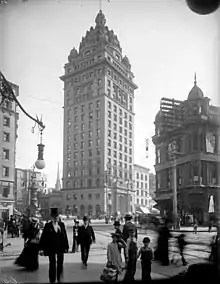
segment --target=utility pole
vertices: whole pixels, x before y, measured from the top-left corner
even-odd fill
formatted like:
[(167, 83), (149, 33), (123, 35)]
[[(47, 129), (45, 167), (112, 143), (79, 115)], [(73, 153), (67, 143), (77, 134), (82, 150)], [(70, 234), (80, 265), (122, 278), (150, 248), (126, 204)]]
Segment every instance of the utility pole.
[(178, 217), (177, 202), (177, 176), (176, 172), (177, 170), (176, 161), (176, 157), (174, 153), (173, 166), (173, 217), (174, 225), (174, 229), (177, 229), (179, 227), (177, 222)]

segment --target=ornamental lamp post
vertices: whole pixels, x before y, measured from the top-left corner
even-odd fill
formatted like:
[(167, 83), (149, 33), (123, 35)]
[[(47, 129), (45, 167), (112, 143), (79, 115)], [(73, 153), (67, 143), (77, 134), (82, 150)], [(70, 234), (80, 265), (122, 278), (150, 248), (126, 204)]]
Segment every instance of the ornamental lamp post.
[[(45, 162), (43, 157), (44, 149), (45, 145), (42, 142), (42, 137), (43, 131), (45, 128), (45, 126), (42, 121), (42, 117), (40, 120), (38, 117), (35, 118), (30, 115), (22, 106), (15, 95), (10, 82), (8, 82), (1, 71), (0, 72), (0, 96), (1, 100), (0, 102), (0, 106), (6, 101), (14, 102), (21, 110), (25, 115), (35, 122), (35, 126), (32, 129), (32, 133), (34, 133), (34, 129), (37, 124), (40, 134), (40, 143), (36, 146), (38, 146), (38, 158), (33, 167), (33, 173), (34, 173), (35, 166), (37, 169), (41, 169), (45, 168)], [(31, 179), (30, 196), (29, 203), (29, 207), (28, 209), (29, 213), (34, 212), (34, 216), (36, 214), (37, 208), (37, 190), (35, 187), (34, 175)]]

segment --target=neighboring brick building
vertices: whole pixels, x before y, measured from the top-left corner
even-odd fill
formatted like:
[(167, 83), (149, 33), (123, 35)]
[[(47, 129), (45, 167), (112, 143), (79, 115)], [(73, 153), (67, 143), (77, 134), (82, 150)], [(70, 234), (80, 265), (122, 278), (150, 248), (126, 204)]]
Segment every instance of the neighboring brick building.
[(169, 150), (174, 146), (176, 154), (176, 160), (178, 210), (181, 215), (188, 213), (192, 214), (198, 218), (199, 222), (206, 223), (209, 218), (208, 210), (210, 198), (213, 194), (216, 212), (218, 199), (216, 194), (220, 189), (220, 181), (218, 173), (220, 162), (220, 107), (212, 106), (209, 98), (205, 97), (202, 91), (197, 85), (195, 80), (194, 86), (190, 92), (186, 101), (179, 101), (163, 98), (161, 101), (161, 108), (155, 119), (155, 136), (152, 138), (156, 148), (156, 163), (155, 167), (156, 173), (156, 200), (162, 214), (166, 211), (172, 216), (173, 180), (173, 175), (172, 168), (173, 162)]

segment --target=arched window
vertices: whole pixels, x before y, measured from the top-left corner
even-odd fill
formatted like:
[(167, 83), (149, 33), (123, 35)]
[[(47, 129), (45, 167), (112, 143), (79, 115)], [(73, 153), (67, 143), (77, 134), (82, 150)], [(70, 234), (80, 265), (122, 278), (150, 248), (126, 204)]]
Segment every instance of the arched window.
[(101, 213), (101, 207), (98, 203), (96, 206), (96, 216), (99, 216)]
[(88, 205), (88, 215), (92, 215), (93, 213), (93, 206), (92, 205)]
[(85, 207), (86, 206), (82, 205), (80, 207), (80, 215), (83, 216), (85, 215)]

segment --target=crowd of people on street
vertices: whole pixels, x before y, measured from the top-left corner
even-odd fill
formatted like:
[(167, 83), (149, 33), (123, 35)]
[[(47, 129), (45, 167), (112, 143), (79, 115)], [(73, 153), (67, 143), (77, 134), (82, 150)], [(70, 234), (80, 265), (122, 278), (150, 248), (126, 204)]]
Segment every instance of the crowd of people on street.
[[(153, 260), (159, 261), (161, 264), (166, 266), (170, 264), (169, 255), (169, 241), (171, 237), (169, 222), (165, 220), (158, 230), (158, 234), (157, 247), (153, 250), (150, 245), (151, 241), (149, 237), (145, 236), (142, 241), (143, 244), (140, 249), (137, 241), (138, 237), (137, 231), (137, 227), (134, 221), (134, 216), (130, 214), (125, 214), (123, 222), (123, 228), (121, 229), (122, 225), (121, 218), (114, 219), (114, 233), (111, 234), (112, 241), (107, 245), (107, 262), (100, 279), (106, 282), (110, 281), (118, 282), (118, 276), (124, 272), (124, 282), (132, 283), (135, 277), (137, 261), (140, 257), (142, 272), (142, 278), (143, 282), (150, 282), (151, 278), (151, 264)], [(24, 215), (19, 221), (19, 231), (22, 235), (24, 240), (24, 247), (19, 257), (16, 259), (15, 264), (30, 271), (34, 271), (38, 269), (39, 265), (39, 255), (48, 256), (49, 260), (49, 277), (50, 283), (61, 282), (63, 275), (64, 254), (69, 252), (69, 243), (66, 230), (65, 225), (60, 219), (57, 208), (51, 208), (51, 220), (46, 223), (41, 231), (39, 220), (35, 217), (29, 217)], [(86, 267), (88, 264), (88, 260), (91, 246), (96, 240), (94, 231), (89, 218), (85, 215), (81, 226), (79, 220), (75, 218), (72, 230), (72, 234), (73, 238), (71, 252), (74, 253), (78, 252), (80, 247), (82, 265)], [(175, 237), (181, 261), (183, 265), (188, 265), (184, 255), (184, 250), (188, 243), (185, 239), (185, 234), (180, 234)], [(217, 243), (218, 239), (216, 236), (211, 243), (211, 252), (209, 260), (212, 262), (217, 262)], [(14, 228), (16, 223), (11, 215), (8, 225)], [(15, 230), (8, 229), (13, 237), (18, 235)], [(7, 228), (7, 225), (1, 223), (1, 227)], [(196, 233), (195, 227), (196, 223), (194, 225), (194, 232)], [(124, 256), (124, 263), (122, 260)]]

